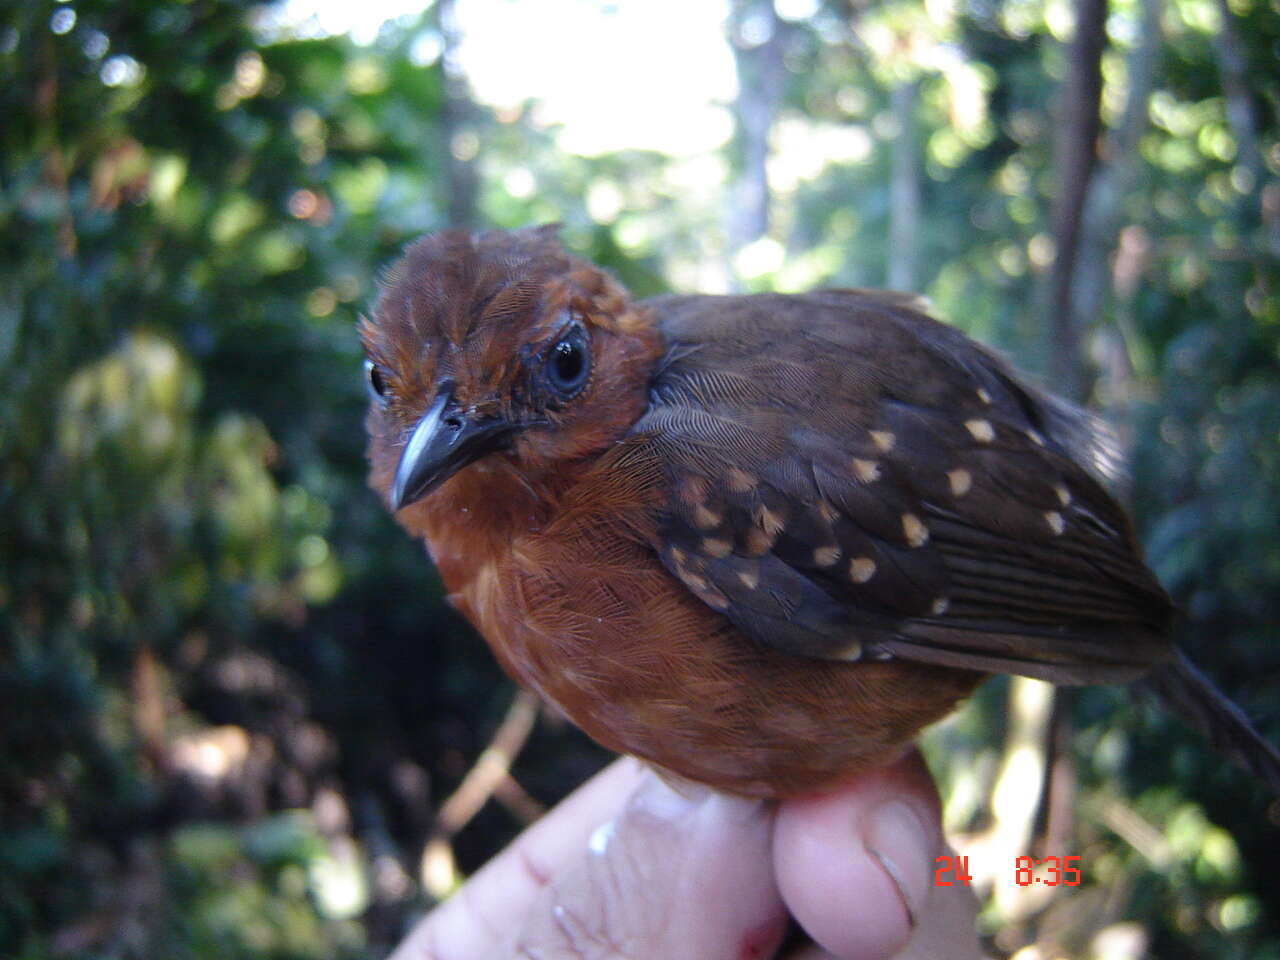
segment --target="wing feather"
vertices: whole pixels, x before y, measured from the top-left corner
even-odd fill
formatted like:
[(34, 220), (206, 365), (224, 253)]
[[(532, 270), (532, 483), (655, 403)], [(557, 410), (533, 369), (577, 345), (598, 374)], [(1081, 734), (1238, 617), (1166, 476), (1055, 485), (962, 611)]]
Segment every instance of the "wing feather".
[(860, 291), (822, 291), (804, 296), (662, 298), (652, 302), (670, 349), (651, 388), (651, 406), (634, 431), (661, 465), (669, 496), (659, 522), (662, 560), (672, 572), (754, 641), (806, 656), (841, 659), (898, 657), (965, 668), (1021, 673), (1067, 683), (1128, 680), (1168, 657), (1169, 599), (1143, 563), (1124, 513), (1099, 481), (1115, 463), (1114, 448), (1091, 417), (1021, 383), (999, 358), (918, 311), (907, 298)]

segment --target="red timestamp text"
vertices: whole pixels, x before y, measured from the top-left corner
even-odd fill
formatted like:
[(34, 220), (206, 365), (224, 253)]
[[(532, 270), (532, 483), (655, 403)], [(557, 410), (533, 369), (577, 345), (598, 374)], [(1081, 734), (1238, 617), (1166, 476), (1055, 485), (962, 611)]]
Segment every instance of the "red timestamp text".
[(935, 861), (934, 886), (969, 886), (972, 879), (968, 871), (968, 856), (937, 856)]
[[(1084, 878), (1079, 855), (1034, 858), (1027, 856), (1016, 857), (1013, 881), (1020, 886), (1042, 885), (1051, 887), (1058, 886), (1079, 886)], [(972, 882), (968, 856), (951, 855), (935, 857), (934, 886), (969, 886)]]
[(1016, 858), (1014, 880), (1020, 886), (1029, 886), (1035, 884), (1042, 884), (1046, 886), (1077, 886), (1082, 882), (1081, 855), (1051, 856), (1040, 859), (1024, 856)]

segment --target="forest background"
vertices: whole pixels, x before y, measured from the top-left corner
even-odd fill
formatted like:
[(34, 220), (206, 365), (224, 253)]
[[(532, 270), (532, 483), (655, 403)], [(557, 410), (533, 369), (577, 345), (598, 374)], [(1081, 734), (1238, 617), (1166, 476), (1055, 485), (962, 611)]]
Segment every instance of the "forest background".
[[(927, 294), (939, 314), (1113, 421), (1132, 465), (1123, 489), (1153, 566), (1184, 612), (1178, 640), (1280, 743), (1280, 0), (760, 0), (670, 5), (651, 49), (589, 49), (573, 24), (636, 16), (637, 1), (486, 2), (515, 38), (534, 6), (559, 19), (497, 69), (526, 100), (486, 101), (466, 74), (468, 0), (447, 0), (347, 35), (287, 7), (209, 0), (5, 4), (0, 21), (0, 955), (16, 958), (319, 958), (381, 955), (419, 913), (608, 758), (574, 730), (520, 697), (444, 599), (433, 571), (364, 485), (361, 358), (353, 326), (376, 296), (378, 274), (416, 234), (450, 225), (515, 227), (558, 219), (570, 247), (610, 268), (635, 292), (800, 289), (821, 285), (889, 286)], [(924, 741), (945, 796), (947, 825), (984, 900), (983, 929), (998, 956), (1280, 958), (1280, 806), (1170, 716), (1111, 689), (1061, 691), (999, 679)], [(690, 37), (728, 80), (686, 128), (649, 143), (608, 142), (602, 132), (675, 121), (644, 95), (691, 69)], [(521, 73), (551, 59), (595, 102), (584, 121), (556, 115)], [(1080, 887), (1017, 886), (1015, 856), (1079, 855)]]

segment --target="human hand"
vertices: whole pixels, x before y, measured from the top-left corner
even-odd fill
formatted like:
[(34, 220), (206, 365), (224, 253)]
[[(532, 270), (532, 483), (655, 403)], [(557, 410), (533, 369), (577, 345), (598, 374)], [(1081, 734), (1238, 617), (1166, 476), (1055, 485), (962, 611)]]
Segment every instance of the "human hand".
[(620, 760), (595, 777), (525, 832), (419, 924), (390, 960), (473, 960), (499, 958), (602, 957), (707, 960), (775, 957), (793, 916), (815, 942), (794, 948), (789, 938), (787, 957), (862, 960), (896, 957), (971, 960), (981, 955), (973, 927), (978, 904), (966, 887), (933, 887), (934, 858), (944, 853), (936, 791), (920, 757), (914, 751), (903, 760), (824, 795), (790, 800), (776, 806), (730, 797), (687, 783), (673, 788), (636, 760)]

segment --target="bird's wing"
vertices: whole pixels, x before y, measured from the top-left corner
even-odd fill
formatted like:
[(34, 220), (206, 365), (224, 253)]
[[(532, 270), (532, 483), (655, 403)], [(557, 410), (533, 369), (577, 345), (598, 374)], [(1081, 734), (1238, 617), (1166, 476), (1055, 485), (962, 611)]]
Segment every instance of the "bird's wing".
[(650, 301), (669, 345), (666, 359), (652, 382), (650, 407), (635, 428), (662, 465), (668, 488), (657, 545), (667, 569), (754, 640), (801, 655), (844, 660), (897, 657), (976, 670), (1019, 673), (1067, 684), (1130, 680), (1169, 656), (1170, 601), (1142, 561), (1126, 516), (1092, 473), (1109, 470), (1108, 447), (1087, 415), (1019, 383), (1004, 363), (954, 330), (925, 317), (905, 296), (857, 291), (823, 291), (803, 296), (671, 297)]

